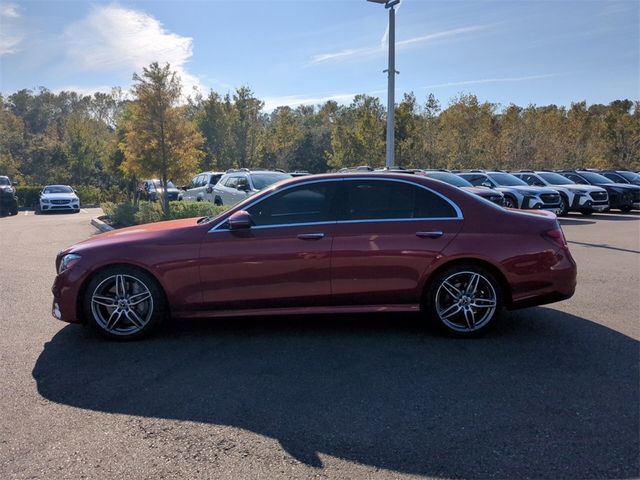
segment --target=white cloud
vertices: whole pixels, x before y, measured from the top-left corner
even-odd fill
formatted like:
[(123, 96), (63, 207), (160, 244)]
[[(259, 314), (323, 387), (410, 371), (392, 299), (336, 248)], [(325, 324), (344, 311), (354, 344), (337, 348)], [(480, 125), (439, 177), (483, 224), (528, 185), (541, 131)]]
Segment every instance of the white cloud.
[(95, 7), (88, 16), (66, 28), (64, 38), (67, 54), (73, 66), (88, 71), (124, 71), (129, 75), (156, 61), (163, 65), (167, 61), (180, 76), (183, 84), (183, 93), (189, 95), (193, 86), (201, 88), (199, 79), (187, 71), (186, 64), (192, 55), (193, 39), (168, 32), (157, 19), (141, 11), (126, 8), (113, 4), (112, 5)]
[(1, 22), (0, 29), (0, 56), (15, 53), (20, 50), (19, 46), (24, 37), (18, 24), (21, 15), (19, 11), (19, 7), (13, 3), (4, 3), (0, 5), (0, 18)]
[[(331, 61), (340, 61), (348, 59), (359, 59), (386, 54), (386, 44), (388, 32), (384, 33), (380, 47), (368, 47), (342, 50), (337, 52), (331, 52), (314, 55), (311, 60), (312, 65)], [(422, 36), (415, 37), (395, 42), (396, 50), (401, 50), (438, 40), (463, 36), (486, 30), (494, 25), (477, 25), (473, 26), (456, 28)]]
[(535, 75), (515, 77), (509, 77), (493, 78), (469, 80), (443, 83), (439, 84), (428, 85), (422, 88), (429, 89), (433, 89), (450, 87), (471, 85), (480, 84), (494, 83), (517, 82), (534, 80), (557, 77), (559, 74), (543, 74), (539, 75)]
[(15, 3), (6, 3), (0, 5), (0, 17), (17, 18), (21, 16), (18, 10), (18, 7)]
[[(299, 95), (264, 97), (265, 104), (264, 109), (268, 112), (272, 112), (275, 108), (285, 106), (294, 107), (302, 105), (315, 105), (322, 104), (328, 101), (335, 101), (338, 103), (343, 104), (352, 101), (355, 96), (364, 92), (359, 92), (355, 93), (337, 93), (326, 95), (307, 95), (309, 96)], [(376, 90), (368, 93), (370, 95), (381, 93), (387, 90)]]

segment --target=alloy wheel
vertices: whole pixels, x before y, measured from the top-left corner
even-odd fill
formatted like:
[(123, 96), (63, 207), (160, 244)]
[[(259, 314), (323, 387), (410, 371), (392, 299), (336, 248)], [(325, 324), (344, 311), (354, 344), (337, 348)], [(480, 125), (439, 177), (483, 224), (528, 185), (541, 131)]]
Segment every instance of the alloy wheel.
[(134, 276), (126, 274), (114, 274), (104, 279), (94, 290), (91, 297), (91, 311), (96, 322), (104, 331), (116, 336), (129, 336), (140, 332), (149, 322), (153, 314), (154, 305), (152, 293), (146, 284), (140, 279)]
[(496, 312), (498, 300), (496, 292), (490, 280), (480, 273), (473, 271), (464, 271), (451, 274), (440, 283), (435, 296), (435, 310), (443, 324), (451, 330), (461, 333), (471, 333), (481, 329), (490, 322)]

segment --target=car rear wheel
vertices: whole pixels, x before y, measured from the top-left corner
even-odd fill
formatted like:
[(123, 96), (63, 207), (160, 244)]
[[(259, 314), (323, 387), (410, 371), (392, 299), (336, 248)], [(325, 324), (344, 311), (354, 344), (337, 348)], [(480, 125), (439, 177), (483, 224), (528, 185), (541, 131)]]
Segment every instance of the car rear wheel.
[(427, 296), (427, 309), (430, 317), (436, 319), (438, 326), (448, 333), (457, 336), (469, 337), (478, 335), (485, 331), (494, 323), (501, 306), (501, 291), (500, 284), (492, 274), (482, 267), (471, 265), (457, 265), (441, 272), (431, 281)]
[(122, 340), (136, 339), (149, 335), (162, 322), (166, 308), (166, 303), (163, 294), (155, 280), (148, 274), (135, 268), (123, 266), (101, 271), (92, 278), (87, 286), (84, 302), (84, 310), (90, 324), (102, 335), (108, 338)]
[(515, 199), (509, 196), (505, 196), (504, 199), (504, 207), (509, 208), (518, 208)]
[(580, 213), (585, 216), (589, 216), (593, 214), (593, 210), (589, 209), (584, 209), (580, 210)]

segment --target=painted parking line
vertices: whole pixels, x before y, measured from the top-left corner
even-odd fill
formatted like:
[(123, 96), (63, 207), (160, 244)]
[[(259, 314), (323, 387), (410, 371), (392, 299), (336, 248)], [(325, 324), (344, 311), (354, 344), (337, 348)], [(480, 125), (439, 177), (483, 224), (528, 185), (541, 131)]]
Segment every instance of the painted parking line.
[(28, 211), (24, 211), (24, 215), (26, 216), (29, 215), (30, 212)]
[(90, 213), (85, 209), (81, 209), (81, 212), (87, 214), (85, 213)]

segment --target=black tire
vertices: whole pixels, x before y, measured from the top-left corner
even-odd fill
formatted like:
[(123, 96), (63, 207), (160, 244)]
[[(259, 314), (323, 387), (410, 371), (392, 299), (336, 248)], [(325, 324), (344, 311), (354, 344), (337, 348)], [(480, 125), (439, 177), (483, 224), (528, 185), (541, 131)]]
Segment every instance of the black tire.
[(17, 205), (13, 207), (12, 208), (10, 213), (14, 216), (18, 214), (18, 209)]
[(568, 200), (564, 195), (560, 195), (560, 211), (558, 215), (559, 216), (565, 216), (568, 214), (569, 210), (569, 204)]
[[(454, 265), (439, 272), (436, 276), (429, 280), (423, 305), (423, 309), (429, 319), (434, 321), (441, 330), (450, 335), (460, 337), (473, 337), (481, 335), (494, 326), (498, 318), (502, 305), (502, 290), (499, 282), (491, 272), (480, 266), (471, 263)], [(475, 281), (475, 290), (470, 290), (473, 286)]]
[(80, 209), (74, 209), (73, 213), (80, 213)]
[(512, 197), (508, 195), (505, 195), (504, 200), (504, 204), (502, 205), (506, 208), (512, 208), (517, 209), (518, 207), (517, 201)]
[(105, 338), (122, 341), (139, 339), (149, 336), (162, 324), (167, 312), (167, 305), (163, 291), (155, 279), (148, 273), (135, 267), (123, 266), (116, 266), (97, 272), (90, 280), (87, 286), (83, 300), (83, 310), (88, 323), (97, 332)]
[(624, 213), (627, 213), (631, 211), (633, 206), (627, 205), (626, 206), (620, 207), (620, 211)]
[(222, 200), (220, 196), (216, 196), (214, 199), (214, 205), (218, 206), (222, 206), (223, 204)]
[(584, 209), (579, 211), (581, 212), (580, 213), (585, 216), (589, 216), (593, 214), (593, 210), (589, 209)]

